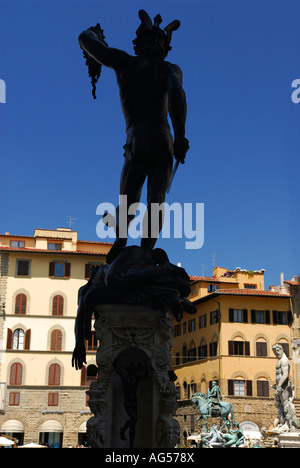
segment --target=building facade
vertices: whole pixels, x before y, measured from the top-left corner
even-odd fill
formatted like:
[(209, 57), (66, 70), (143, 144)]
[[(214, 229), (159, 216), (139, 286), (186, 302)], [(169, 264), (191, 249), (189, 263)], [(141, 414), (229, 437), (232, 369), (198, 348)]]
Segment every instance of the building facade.
[(91, 381), (97, 377), (96, 356), (96, 344), (92, 340), (87, 345), (87, 364), (80, 372), (71, 366), (73, 348), (75, 344), (74, 327), (77, 310), (77, 301), (78, 289), (87, 282), (92, 266), (104, 263), (111, 244), (78, 240), (76, 232), (64, 227), (56, 230), (35, 229), (33, 236), (12, 236), (7, 233), (0, 236), (1, 270), (0, 288), (1, 300), (0, 337), (0, 382), (1, 390), (0, 433), (17, 437), (20, 443), (34, 442), (56, 447), (74, 446), (84, 441), (86, 433), (85, 423), (92, 415), (86, 403), (86, 392)]
[[(264, 270), (256, 271), (237, 270), (231, 271), (218, 267), (214, 269), (212, 277), (193, 277), (191, 300), (196, 304), (197, 312), (194, 316), (185, 314), (180, 324), (174, 323), (174, 343), (172, 353), (173, 368), (177, 377), (176, 384), (179, 397), (179, 406), (177, 414), (181, 429), (181, 442), (185, 441), (192, 434), (201, 430), (195, 420), (199, 415), (198, 411), (191, 406), (190, 397), (195, 392), (207, 393), (213, 380), (217, 381), (224, 401), (230, 401), (234, 405), (236, 421), (241, 422), (249, 421), (259, 427), (271, 427), (278, 412), (274, 404), (274, 390), (269, 386), (275, 384), (275, 371), (277, 359), (272, 350), (272, 344), (281, 343), (286, 354), (292, 359), (292, 331), (295, 318), (292, 311), (292, 297), (288, 291), (264, 291)], [(291, 359), (291, 379), (296, 380), (294, 363)], [(296, 402), (299, 408), (299, 393)]]
[[(80, 372), (70, 365), (75, 342), (74, 327), (77, 310), (77, 295), (79, 288), (87, 282), (92, 266), (104, 263), (112, 244), (77, 240), (77, 232), (64, 228), (53, 230), (35, 229), (33, 236), (0, 235), (0, 434), (16, 437), (19, 445), (31, 442), (45, 444), (51, 447), (67, 447), (86, 443), (86, 422), (92, 415), (87, 404), (86, 393), (91, 381), (97, 378), (96, 352), (97, 344), (93, 338), (87, 344), (87, 363)], [(179, 398), (177, 416), (181, 430), (181, 443), (194, 432), (200, 431), (196, 421), (198, 413), (191, 405), (190, 397), (195, 391), (207, 392), (213, 380), (217, 380), (224, 400), (234, 403), (237, 422), (250, 421), (261, 427), (271, 425), (276, 415), (273, 399), (274, 392), (270, 387), (275, 381), (276, 359), (272, 351), (272, 344), (280, 342), (291, 359), (291, 376), (295, 385), (297, 406), (299, 401), (300, 361), (295, 347), (299, 338), (299, 288), (294, 293), (295, 281), (282, 288), (272, 287), (266, 292), (264, 284), (264, 271), (227, 270), (216, 266), (211, 277), (191, 277), (192, 287), (191, 299), (198, 309), (195, 315), (185, 315), (179, 324), (174, 321), (174, 344), (172, 350), (172, 364), (177, 377), (176, 384)]]

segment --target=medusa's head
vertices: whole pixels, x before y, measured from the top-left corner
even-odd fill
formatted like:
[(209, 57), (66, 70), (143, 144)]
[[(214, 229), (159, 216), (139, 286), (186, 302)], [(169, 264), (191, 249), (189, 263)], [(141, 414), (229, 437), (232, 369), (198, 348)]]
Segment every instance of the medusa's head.
[(162, 20), (160, 15), (158, 15), (154, 18), (154, 22), (153, 24), (148, 14), (143, 10), (139, 10), (139, 16), (141, 23), (136, 32), (137, 37), (133, 40), (134, 48), (136, 55), (155, 58), (165, 58), (171, 49), (170, 44), (173, 31), (177, 30), (181, 23), (177, 20), (172, 21), (171, 23), (162, 30), (160, 27)]

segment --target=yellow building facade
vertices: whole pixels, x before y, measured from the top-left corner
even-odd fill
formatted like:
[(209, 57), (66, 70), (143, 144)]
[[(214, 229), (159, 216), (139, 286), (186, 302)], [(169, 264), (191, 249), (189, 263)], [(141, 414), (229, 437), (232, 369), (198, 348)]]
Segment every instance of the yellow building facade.
[[(275, 384), (275, 371), (277, 359), (273, 353), (272, 344), (281, 343), (286, 353), (290, 357), (291, 369), (290, 377), (295, 379), (292, 355), (292, 324), (294, 319), (292, 310), (291, 295), (286, 292), (264, 291), (264, 270), (256, 271), (239, 270), (231, 271), (216, 266), (211, 277), (193, 277), (191, 298), (198, 311), (195, 315), (185, 314), (180, 324), (174, 323), (174, 343), (172, 351), (173, 368), (177, 377), (176, 383), (179, 396), (178, 420), (182, 429), (181, 437), (183, 442), (190, 434), (201, 430), (196, 423), (196, 417), (200, 415), (191, 406), (189, 398), (195, 392), (207, 393), (213, 380), (217, 381), (224, 399), (233, 403), (237, 422), (250, 421), (259, 427), (272, 425), (277, 413), (274, 403), (274, 390), (269, 386)], [(296, 402), (299, 407), (299, 388)]]
[(75, 319), (77, 312), (77, 297), (78, 289), (87, 282), (92, 265), (105, 263), (107, 253), (112, 245), (107, 243), (81, 241), (77, 239), (77, 232), (63, 227), (56, 230), (35, 229), (33, 236), (13, 236), (8, 233), (0, 236), (1, 270), (0, 288), (1, 302), (0, 335), (0, 379), (1, 391), (0, 432), (17, 438), (22, 443), (33, 442), (58, 447), (73, 446), (85, 438), (85, 423), (92, 416), (86, 402), (86, 391), (90, 382), (96, 375), (96, 343), (89, 343), (87, 355), (87, 365), (82, 373), (71, 366), (72, 354), (75, 345), (74, 330)]

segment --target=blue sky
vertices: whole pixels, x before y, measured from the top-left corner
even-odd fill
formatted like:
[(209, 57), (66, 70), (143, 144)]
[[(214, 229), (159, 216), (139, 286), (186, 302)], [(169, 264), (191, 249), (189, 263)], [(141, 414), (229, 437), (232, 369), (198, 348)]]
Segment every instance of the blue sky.
[(77, 219), (72, 226), (80, 239), (96, 240), (97, 204), (106, 201), (117, 204), (125, 138), (125, 128), (115, 76), (112, 70), (103, 68), (97, 87), (97, 101), (92, 98), (90, 81), (77, 38), (81, 31), (100, 21), (108, 44), (133, 54), (132, 43), (139, 23), (138, 10), (142, 7), (153, 17), (160, 12), (164, 27), (175, 18), (181, 21), (181, 28), (172, 34), (172, 49), (166, 59), (181, 66), (188, 105), (186, 135), (191, 143), (185, 166), (180, 166), (167, 201), (185, 203), (205, 203), (205, 242), (200, 250), (185, 250), (185, 239), (158, 240), (157, 246), (164, 248), (173, 263), (181, 262), (190, 275), (212, 274), (213, 257), (216, 265), (232, 268), (266, 269), (265, 278), (266, 286), (279, 283), (280, 273), (284, 272), (286, 280), (299, 272), (299, 199), (300, 105), (291, 101), (291, 82), (300, 77), (300, 31), (299, 26), (300, 4), (298, 0), (162, 0), (122, 0), (1, 0), (1, 77), (6, 83), (6, 104), (0, 104), (1, 120), (1, 214), (0, 231), (15, 234), (33, 235), (34, 228), (54, 228), (67, 225), (67, 215)]

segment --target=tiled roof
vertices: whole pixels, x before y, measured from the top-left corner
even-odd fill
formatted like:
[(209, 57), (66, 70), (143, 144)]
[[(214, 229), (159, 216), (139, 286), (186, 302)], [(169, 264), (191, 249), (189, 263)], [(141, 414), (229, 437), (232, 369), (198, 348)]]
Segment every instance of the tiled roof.
[(0, 244), (0, 251), (20, 252), (31, 253), (35, 253), (56, 254), (71, 254), (92, 255), (107, 255), (108, 252), (94, 252), (79, 250), (76, 251), (60, 250), (38, 249), (34, 248), (24, 248), (18, 247), (2, 246)]
[(216, 297), (226, 295), (237, 296), (265, 297), (282, 298), (289, 298), (292, 296), (289, 294), (285, 294), (277, 292), (269, 291), (254, 289), (240, 289), (234, 288), (236, 289), (219, 289), (211, 293), (209, 293), (202, 297), (196, 299), (192, 302), (195, 304), (209, 300), (213, 298), (218, 298)]

